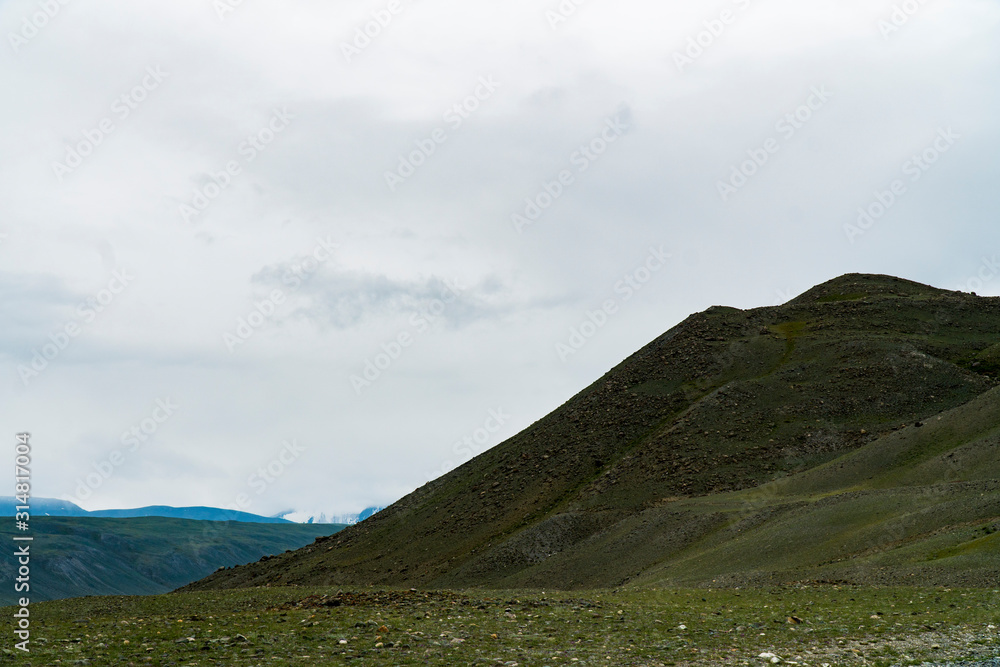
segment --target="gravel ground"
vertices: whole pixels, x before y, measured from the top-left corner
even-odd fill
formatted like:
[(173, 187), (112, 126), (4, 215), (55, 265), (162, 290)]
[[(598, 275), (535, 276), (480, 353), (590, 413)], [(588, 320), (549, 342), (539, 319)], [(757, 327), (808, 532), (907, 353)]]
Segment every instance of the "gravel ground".
[(923, 663), (922, 667), (1000, 667), (1000, 656), (983, 661), (969, 662), (962, 662), (958, 663), (954, 662), (940, 663)]

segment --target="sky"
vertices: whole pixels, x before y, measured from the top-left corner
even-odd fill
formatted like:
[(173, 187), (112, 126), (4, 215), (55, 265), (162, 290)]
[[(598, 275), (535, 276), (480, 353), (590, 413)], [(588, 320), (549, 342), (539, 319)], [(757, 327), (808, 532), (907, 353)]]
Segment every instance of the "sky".
[(185, 0), (162, 3), (1, 0), (0, 74), (6, 99), (0, 118), (0, 438), (31, 432), (33, 495), (70, 499), (89, 510), (157, 504), (232, 507), (256, 513), (349, 513), (387, 504), (531, 425), (686, 316), (717, 304), (746, 308), (775, 305), (845, 272), (886, 273), (946, 288), (1000, 296), (1000, 46), (1000, 3), (995, 0), (722, 0), (713, 2), (564, 0), (378, 0), (374, 2)]

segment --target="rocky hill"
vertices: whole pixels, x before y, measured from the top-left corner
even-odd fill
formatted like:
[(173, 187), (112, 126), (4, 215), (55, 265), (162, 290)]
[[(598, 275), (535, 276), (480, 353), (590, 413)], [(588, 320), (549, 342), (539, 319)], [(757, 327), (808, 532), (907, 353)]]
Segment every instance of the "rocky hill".
[(745, 585), (801, 581), (993, 585), (1000, 571), (1000, 391), (1000, 299), (943, 290), (892, 277), (852, 274), (821, 284), (784, 305), (746, 310), (718, 306), (693, 315), (643, 348), (559, 408), (509, 440), (423, 487), (367, 520), (292, 553), (260, 563), (226, 569), (186, 588), (195, 590), (285, 584), (368, 585), (408, 587), (587, 588), (632, 585)]

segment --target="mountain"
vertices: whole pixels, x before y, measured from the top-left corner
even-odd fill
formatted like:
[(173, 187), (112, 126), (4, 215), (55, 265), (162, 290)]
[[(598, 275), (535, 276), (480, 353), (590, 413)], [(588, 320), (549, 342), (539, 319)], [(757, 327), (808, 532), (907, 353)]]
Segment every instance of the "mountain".
[(316, 523), (325, 524), (329, 523), (351, 525), (355, 524), (368, 518), (383, 509), (383, 507), (368, 507), (358, 514), (328, 513), (321, 511), (297, 511), (293, 510), (277, 514), (275, 517), (299, 523)]
[[(288, 520), (278, 517), (266, 517), (239, 511), (205, 507), (188, 507), (178, 508), (167, 506), (153, 506), (131, 509), (119, 509), (88, 511), (69, 501), (46, 498), (30, 498), (30, 513), (33, 517), (40, 516), (76, 516), (118, 518), (159, 517), (214, 521), (235, 521), (249, 523), (289, 523)], [(18, 503), (14, 497), (5, 496), (0, 498), (0, 516), (14, 516)], [(327, 523), (348, 523), (331, 521)]]
[[(30, 502), (30, 512), (32, 516), (85, 516), (89, 512), (71, 502), (57, 499), (31, 497)], [(21, 504), (12, 496), (0, 496), (0, 516), (14, 517), (17, 511), (15, 507)]]
[[(34, 516), (31, 521), (31, 587), (27, 594), (32, 602), (90, 595), (139, 595), (163, 593), (205, 576), (220, 567), (227, 567), (301, 547), (342, 528), (338, 525), (310, 525), (196, 521), (161, 517), (130, 518), (54, 517)], [(0, 560), (0, 579), (13, 583), (19, 565), (11, 546)], [(0, 588), (0, 606), (13, 604), (22, 594), (15, 593), (13, 584)], [(0, 539), (8, 545), (17, 532), (11, 520), (0, 523)]]
[(291, 523), (290, 521), (276, 517), (265, 517), (240, 511), (197, 506), (191, 507), (176, 508), (167, 506), (150, 506), (134, 509), (123, 509), (101, 510), (88, 512), (87, 516), (94, 517), (118, 518), (158, 517), (208, 521), (231, 521), (247, 523)]
[(817, 286), (783, 305), (747, 310), (717, 306), (691, 316), (644, 347), (553, 412), (505, 442), (419, 489), (367, 520), (296, 552), (217, 573), (186, 588), (192, 590), (285, 584), (458, 588), (580, 588), (676, 585), (732, 586), (813, 581), (994, 586), (1000, 565), (1000, 300), (940, 289), (889, 276), (850, 274)]

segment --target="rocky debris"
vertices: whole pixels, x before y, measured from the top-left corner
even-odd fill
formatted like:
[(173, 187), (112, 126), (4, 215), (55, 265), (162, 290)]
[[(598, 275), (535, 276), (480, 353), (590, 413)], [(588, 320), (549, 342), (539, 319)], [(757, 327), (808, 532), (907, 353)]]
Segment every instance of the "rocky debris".
[(408, 590), (403, 591), (353, 592), (339, 592), (334, 595), (311, 595), (300, 600), (268, 609), (270, 610), (313, 609), (327, 607), (351, 606), (397, 607), (402, 606), (420, 606), (430, 603), (442, 603), (466, 605), (482, 603), (460, 594), (440, 591), (426, 592)]
[(923, 663), (918, 667), (1000, 667), (1000, 656), (982, 661), (966, 662), (945, 662)]

